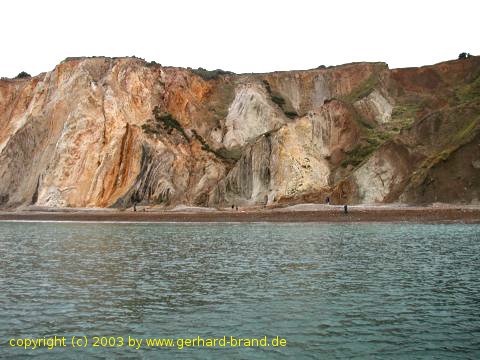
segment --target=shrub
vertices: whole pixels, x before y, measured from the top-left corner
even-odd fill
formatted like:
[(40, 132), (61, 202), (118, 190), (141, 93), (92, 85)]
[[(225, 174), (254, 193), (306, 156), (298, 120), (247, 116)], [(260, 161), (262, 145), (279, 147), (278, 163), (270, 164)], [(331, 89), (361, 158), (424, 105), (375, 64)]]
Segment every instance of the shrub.
[(284, 98), (280, 96), (276, 95), (272, 95), (271, 98), (271, 99), (273, 102), (281, 107), (286, 103)]
[(161, 64), (160, 64), (155, 61), (151, 61), (147, 63), (146, 64), (147, 67), (152, 67), (161, 66)]
[(19, 73), (15, 78), (15, 79), (28, 78), (32, 76), (26, 72), (23, 71)]
[(215, 79), (222, 75), (234, 75), (234, 73), (229, 71), (226, 71), (221, 69), (211, 70), (207, 70), (203, 68), (199, 67), (198, 69), (190, 69), (193, 73), (199, 76), (203, 79), (208, 81), (209, 80)]
[(464, 59), (466, 59), (472, 56), (470, 53), (463, 52), (459, 54), (458, 58), (459, 60)]
[(298, 117), (298, 113), (294, 111), (284, 111), (285, 114), (288, 118), (293, 119), (297, 117)]
[(266, 80), (262, 80), (262, 81), (266, 88), (268, 93), (271, 95), (272, 92), (271, 87), (268, 81)]

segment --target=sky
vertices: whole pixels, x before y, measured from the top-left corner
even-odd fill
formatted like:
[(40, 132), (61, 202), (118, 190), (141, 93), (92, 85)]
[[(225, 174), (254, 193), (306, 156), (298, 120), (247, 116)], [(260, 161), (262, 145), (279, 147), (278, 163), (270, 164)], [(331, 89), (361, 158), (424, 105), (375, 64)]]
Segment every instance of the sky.
[(152, 0), (116, 1), (106, 0), (58, 1), (48, 0), (13, 0), (0, 2), (0, 31), (1, 37), (0, 76), (13, 77), (23, 70), (33, 75), (52, 69), (67, 56), (136, 56), (170, 66), (229, 70), (238, 73), (304, 69), (362, 61), (385, 61), (392, 68), (427, 65), (456, 58), (463, 51), (476, 55), (480, 54), (480, 28), (478, 22), (480, 0), (435, 1), (409, 0), (333, 0), (329, 1), (315, 0), (178, 0), (170, 1)]

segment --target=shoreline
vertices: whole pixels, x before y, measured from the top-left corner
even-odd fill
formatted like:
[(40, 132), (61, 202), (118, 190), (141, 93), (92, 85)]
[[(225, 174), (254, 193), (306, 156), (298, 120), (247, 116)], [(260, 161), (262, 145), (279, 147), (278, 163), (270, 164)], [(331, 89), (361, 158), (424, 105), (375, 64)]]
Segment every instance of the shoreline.
[(69, 209), (0, 211), (0, 221), (57, 222), (95, 222), (142, 223), (181, 222), (250, 223), (266, 222), (277, 223), (303, 223), (307, 222), (330, 223), (394, 222), (427, 223), (459, 223), (480, 224), (480, 207), (462, 206), (420, 207), (401, 206), (349, 206), (348, 214), (343, 214), (343, 207), (322, 205), (312, 206), (303, 205), (299, 208), (250, 209), (232, 210), (214, 210), (208, 211), (196, 209), (191, 209), (182, 211), (174, 210), (154, 210), (142, 211), (103, 209)]

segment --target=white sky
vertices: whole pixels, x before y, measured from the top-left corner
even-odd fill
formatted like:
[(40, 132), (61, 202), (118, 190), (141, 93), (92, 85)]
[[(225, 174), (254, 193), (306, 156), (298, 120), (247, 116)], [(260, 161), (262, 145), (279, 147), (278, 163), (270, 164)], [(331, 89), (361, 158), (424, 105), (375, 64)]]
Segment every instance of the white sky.
[(41, 0), (8, 0), (0, 2), (0, 76), (12, 77), (25, 70), (33, 75), (50, 70), (64, 58), (70, 56), (125, 56), (134, 55), (166, 65), (188, 67), (220, 68), (240, 73), (313, 68), (322, 65), (335, 65), (357, 61), (386, 61), (392, 68), (424, 65), (455, 58), (464, 51), (480, 55), (480, 27), (479, 20), (480, 0), (437, 1), (417, 0), (360, 0), (295, 0), (291, 1), (275, 0), (186, 0), (158, 1), (136, 0), (129, 1), (95, 0), (65, 1)]

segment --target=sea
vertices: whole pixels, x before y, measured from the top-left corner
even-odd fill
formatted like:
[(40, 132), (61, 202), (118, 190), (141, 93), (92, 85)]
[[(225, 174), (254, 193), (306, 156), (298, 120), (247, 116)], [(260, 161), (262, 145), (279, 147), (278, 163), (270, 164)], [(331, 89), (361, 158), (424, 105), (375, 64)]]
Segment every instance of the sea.
[(368, 223), (335, 224), (319, 223), (119, 223), (0, 222), (0, 358), (11, 359), (312, 359), (480, 359), (480, 225), (458, 224)]

